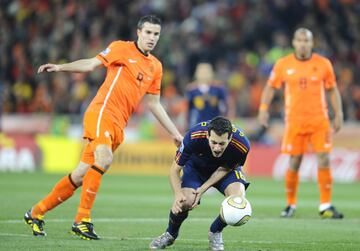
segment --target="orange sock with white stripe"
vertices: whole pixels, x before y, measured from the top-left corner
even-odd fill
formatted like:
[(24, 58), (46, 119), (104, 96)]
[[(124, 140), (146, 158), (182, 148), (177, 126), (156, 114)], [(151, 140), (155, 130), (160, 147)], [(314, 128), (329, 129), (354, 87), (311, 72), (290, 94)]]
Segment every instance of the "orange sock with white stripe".
[(332, 177), (330, 168), (318, 168), (318, 183), (320, 194), (320, 204), (326, 204), (331, 202), (332, 182)]
[(83, 219), (90, 219), (90, 211), (92, 207), (96, 197), (96, 195), (100, 186), (102, 176), (105, 172), (105, 169), (102, 168), (98, 166), (92, 165), (88, 170), (85, 175), (83, 179), (82, 192), (81, 191), (80, 205), (79, 205), (77, 214), (75, 218), (75, 222), (77, 223), (83, 221)]
[(296, 199), (298, 184), (298, 180), (299, 180), (298, 176), (298, 172), (290, 169), (288, 169), (286, 173), (285, 180), (285, 184), (287, 200), (287, 205), (296, 205)]
[(52, 209), (60, 204), (65, 201), (72, 196), (77, 187), (73, 181), (71, 179), (71, 175), (69, 174), (61, 179), (54, 187), (52, 191), (42, 200), (35, 205), (32, 209), (32, 213), (31, 214), (33, 218), (38, 218), (42, 216), (48, 211)]

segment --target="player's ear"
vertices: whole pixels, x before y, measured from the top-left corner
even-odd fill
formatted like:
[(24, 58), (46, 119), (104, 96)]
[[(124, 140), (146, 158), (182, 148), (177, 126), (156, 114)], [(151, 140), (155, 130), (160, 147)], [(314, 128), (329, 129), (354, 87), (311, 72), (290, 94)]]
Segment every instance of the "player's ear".
[(206, 133), (206, 137), (208, 140), (210, 136), (210, 132), (208, 130)]

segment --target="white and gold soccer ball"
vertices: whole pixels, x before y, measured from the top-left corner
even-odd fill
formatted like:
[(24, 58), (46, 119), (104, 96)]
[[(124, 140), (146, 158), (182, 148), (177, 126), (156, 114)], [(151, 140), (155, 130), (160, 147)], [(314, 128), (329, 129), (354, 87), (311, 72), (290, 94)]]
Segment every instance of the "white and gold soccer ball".
[(223, 221), (229, 225), (234, 226), (239, 226), (243, 225), (249, 221), (251, 217), (252, 211), (251, 205), (248, 200), (239, 196), (233, 195), (224, 199), (221, 205), (220, 211), (220, 215)]

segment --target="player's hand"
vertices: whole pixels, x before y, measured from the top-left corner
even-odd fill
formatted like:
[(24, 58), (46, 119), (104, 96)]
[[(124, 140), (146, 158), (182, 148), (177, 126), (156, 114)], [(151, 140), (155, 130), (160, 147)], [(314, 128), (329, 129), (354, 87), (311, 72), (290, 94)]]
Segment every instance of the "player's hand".
[(183, 136), (182, 135), (178, 135), (178, 136), (173, 137), (174, 145), (175, 143), (176, 147), (179, 147), (181, 144), (183, 140)]
[(53, 64), (48, 64), (50, 63), (42, 65), (38, 68), (37, 74), (38, 73), (45, 72), (56, 72), (60, 71), (60, 69), (59, 65)]
[(269, 112), (264, 110), (260, 110), (258, 115), (258, 119), (261, 125), (262, 125), (267, 128), (270, 125), (268, 124), (269, 118)]
[(191, 207), (191, 209), (193, 209), (197, 207), (202, 195), (205, 191), (200, 187), (193, 193), (195, 194), (195, 198), (193, 203)]
[(180, 192), (176, 194), (175, 193), (175, 197), (171, 210), (174, 214), (177, 214), (182, 212), (182, 207), (183, 203), (187, 200), (186, 199), (185, 195), (181, 192)]
[(335, 133), (339, 131), (343, 124), (343, 115), (341, 114), (339, 115), (335, 115), (334, 119), (333, 124), (334, 131)]

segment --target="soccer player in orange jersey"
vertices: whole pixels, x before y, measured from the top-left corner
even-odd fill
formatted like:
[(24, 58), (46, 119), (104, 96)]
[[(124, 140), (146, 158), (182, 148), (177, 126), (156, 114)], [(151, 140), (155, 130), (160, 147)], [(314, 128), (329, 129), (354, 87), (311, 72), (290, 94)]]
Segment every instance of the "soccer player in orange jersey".
[(131, 115), (141, 99), (145, 96), (149, 109), (172, 137), (178, 147), (182, 141), (182, 136), (168, 116), (160, 102), (160, 88), (162, 76), (162, 66), (159, 60), (150, 53), (154, 48), (159, 40), (161, 28), (161, 20), (155, 16), (150, 15), (140, 18), (137, 27), (137, 41), (114, 41), (103, 51), (93, 58), (80, 60), (65, 64), (44, 64), (39, 67), (38, 73), (47, 72), (89, 72), (100, 66), (105, 66), (107, 70), (106, 78), (86, 111), (83, 122), (84, 130), (83, 138), (88, 141), (82, 154), (81, 161), (73, 172), (61, 179), (47, 196), (32, 207), (24, 216), (25, 221), (31, 226), (34, 235), (41, 236), (46, 235), (43, 229), (44, 222), (43, 218), (44, 214), (68, 199), (78, 187), (82, 186), (80, 203), (71, 231), (84, 239), (99, 239), (93, 228), (91, 221), (90, 212), (100, 185), (102, 176), (108, 169), (112, 162), (113, 153), (123, 140), (123, 131)]
[(261, 124), (267, 127), (269, 116), (268, 108), (272, 100), (276, 90), (284, 86), (285, 110), (285, 131), (282, 144), (282, 152), (290, 155), (290, 164), (286, 174), (285, 181), (287, 200), (287, 206), (281, 214), (282, 217), (293, 217), (296, 207), (296, 196), (298, 184), (298, 172), (302, 159), (303, 155), (306, 151), (309, 143), (316, 154), (318, 165), (318, 182), (320, 194), (320, 200), (319, 211), (322, 218), (343, 218), (343, 214), (337, 211), (331, 203), (332, 179), (329, 163), (329, 153), (332, 147), (331, 131), (325, 93), (329, 95), (331, 104), (333, 108), (335, 117), (333, 123), (334, 132), (337, 132), (341, 127), (343, 123), (343, 115), (340, 95), (336, 83), (335, 75), (330, 61), (326, 58), (316, 53), (312, 53), (313, 43), (313, 36), (310, 30), (303, 28), (298, 28), (294, 34), (292, 42), (295, 52), (278, 60), (274, 66), (266, 86), (263, 91), (259, 111), (258, 118)]

